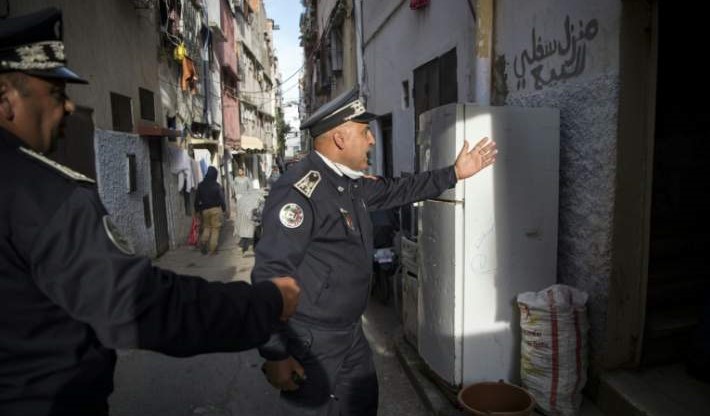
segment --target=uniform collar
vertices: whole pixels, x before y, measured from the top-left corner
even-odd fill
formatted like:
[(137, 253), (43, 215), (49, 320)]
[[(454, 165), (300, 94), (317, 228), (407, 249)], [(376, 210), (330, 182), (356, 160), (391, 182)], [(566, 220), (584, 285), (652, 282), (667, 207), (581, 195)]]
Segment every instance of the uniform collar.
[(6, 148), (15, 149), (20, 147), (24, 147), (29, 148), (22, 140), (13, 134), (2, 128), (0, 128), (0, 148)]
[(353, 180), (357, 180), (364, 176), (364, 173), (352, 169), (342, 164), (334, 162), (316, 150), (315, 153), (323, 160), (325, 164), (335, 172), (339, 176), (346, 176)]

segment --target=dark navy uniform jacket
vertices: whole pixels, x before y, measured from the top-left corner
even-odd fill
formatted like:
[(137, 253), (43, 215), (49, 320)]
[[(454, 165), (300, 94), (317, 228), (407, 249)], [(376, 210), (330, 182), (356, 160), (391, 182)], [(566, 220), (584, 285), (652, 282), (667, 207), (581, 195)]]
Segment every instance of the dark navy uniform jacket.
[(94, 184), (50, 165), (22, 148), (19, 140), (0, 128), (0, 415), (98, 415), (106, 411), (106, 399), (112, 390), (113, 373), (116, 357), (113, 348), (138, 348), (154, 350), (173, 356), (183, 356), (220, 351), (236, 351), (254, 347), (267, 340), (282, 311), (282, 297), (275, 285), (268, 283), (253, 286), (242, 282), (227, 283), (209, 282), (197, 277), (181, 276), (151, 266), (150, 259), (127, 254), (127, 246), (114, 243), (104, 223), (106, 213)]
[[(258, 282), (277, 276), (291, 276), (297, 279), (301, 287), (301, 295), (294, 319), (322, 327), (343, 328), (358, 322), (367, 305), (373, 253), (373, 232), (368, 211), (385, 209), (437, 196), (456, 184), (456, 176), (453, 167), (422, 173), (404, 178), (386, 179), (361, 178), (354, 181), (346, 176), (340, 176), (328, 166), (318, 154), (312, 152), (303, 160), (286, 171), (270, 191), (264, 211), (262, 237), (256, 249), (256, 261), (251, 280)], [(272, 337), (269, 343), (259, 350), (265, 359), (278, 360), (288, 357), (285, 330)]]

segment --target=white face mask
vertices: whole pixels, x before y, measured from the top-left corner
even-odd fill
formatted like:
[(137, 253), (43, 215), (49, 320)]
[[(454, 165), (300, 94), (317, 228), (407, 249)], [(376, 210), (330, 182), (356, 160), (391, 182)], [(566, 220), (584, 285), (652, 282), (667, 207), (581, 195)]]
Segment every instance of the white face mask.
[(334, 163), (334, 164), (341, 172), (343, 174), (354, 180), (358, 179), (363, 176), (364, 176), (364, 172), (354, 170), (342, 164), (338, 163)]
[(358, 179), (364, 175), (364, 173), (359, 171), (354, 170), (342, 164), (334, 162), (329, 159), (320, 153), (321, 152), (315, 151), (324, 161), (328, 166), (340, 176), (344, 175), (354, 180)]

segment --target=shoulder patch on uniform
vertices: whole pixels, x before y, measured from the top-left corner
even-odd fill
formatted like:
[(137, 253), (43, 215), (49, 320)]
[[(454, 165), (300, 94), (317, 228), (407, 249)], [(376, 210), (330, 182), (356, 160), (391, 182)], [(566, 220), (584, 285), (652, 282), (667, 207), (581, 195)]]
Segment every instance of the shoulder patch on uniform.
[(64, 175), (74, 180), (78, 181), (82, 181), (94, 184), (95, 182), (94, 180), (80, 173), (73, 170), (50, 159), (38, 153), (24, 147), (19, 147), (19, 150), (25, 154), (51, 167), (60, 172)]
[(286, 203), (281, 209), (279, 213), (279, 219), (283, 226), (293, 229), (293, 228), (297, 228), (303, 223), (304, 219), (304, 213), (302, 208), (298, 204), (294, 203)]
[(314, 170), (311, 170), (297, 182), (293, 186), (309, 199), (321, 180), (321, 176), (319, 172)]
[(104, 215), (102, 219), (103, 225), (106, 233), (111, 242), (123, 253), (127, 255), (131, 256), (135, 255), (135, 251), (134, 247), (132, 243), (128, 238), (124, 237), (118, 228), (111, 220), (109, 215)]

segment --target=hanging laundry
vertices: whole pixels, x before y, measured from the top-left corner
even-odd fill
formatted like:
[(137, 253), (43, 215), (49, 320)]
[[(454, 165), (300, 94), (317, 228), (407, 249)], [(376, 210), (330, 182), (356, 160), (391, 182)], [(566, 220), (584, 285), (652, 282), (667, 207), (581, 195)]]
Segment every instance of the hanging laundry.
[(176, 61), (182, 62), (186, 56), (187, 54), (187, 49), (183, 41), (178, 46), (176, 46), (173, 52), (173, 56)]
[(197, 92), (197, 86), (198, 76), (197, 71), (193, 62), (189, 57), (185, 56), (185, 57), (182, 61), (182, 66), (181, 89), (184, 91), (190, 90), (193, 94)]
[(168, 152), (168, 156), (170, 171), (172, 173), (178, 175), (178, 190), (188, 192), (197, 185), (194, 181), (191, 159), (188, 154), (187, 151), (177, 146), (169, 145), (167, 146)]
[(194, 183), (195, 184), (193, 188), (193, 189), (202, 181), (204, 177), (202, 173), (200, 165), (198, 161), (194, 159), (190, 160), (192, 167), (192, 171)]
[(172, 8), (168, 14), (168, 31), (171, 35), (176, 36), (181, 33), (180, 27), (180, 20), (179, 15), (176, 9)]

